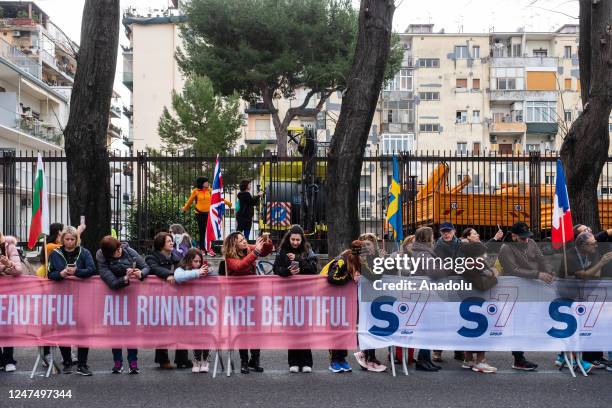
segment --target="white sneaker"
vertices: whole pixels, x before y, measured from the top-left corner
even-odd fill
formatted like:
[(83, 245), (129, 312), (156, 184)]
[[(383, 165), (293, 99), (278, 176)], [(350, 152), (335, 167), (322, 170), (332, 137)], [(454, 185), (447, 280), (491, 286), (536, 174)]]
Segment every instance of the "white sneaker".
[(358, 364), (364, 369), (368, 369), (368, 366), (365, 358), (365, 354), (362, 352), (357, 352), (353, 354)]
[(16, 365), (14, 364), (10, 364), (10, 363), (5, 365), (5, 371), (8, 372), (12, 372), (16, 371)]
[(291, 373), (298, 373), (299, 371), (299, 367), (297, 366), (290, 366), (289, 371)]
[(48, 368), (50, 364), (52, 358), (51, 354), (46, 354), (43, 359), (42, 362), (43, 369), (44, 368)]
[(376, 360), (365, 363), (368, 371), (377, 372), (382, 372), (386, 371), (387, 367)]
[(192, 374), (193, 373), (197, 373), (201, 372), (201, 362), (197, 360), (193, 360)]
[(306, 366), (302, 367), (302, 372), (305, 373), (310, 373), (312, 372), (312, 368), (309, 366)]
[(202, 361), (200, 365), (200, 372), (203, 373), (208, 373), (209, 371), (209, 362), (207, 361)]
[(484, 361), (477, 364), (472, 367), (472, 370), (476, 372), (487, 373), (495, 373), (498, 369), (492, 366), (491, 366), (485, 362)]
[(466, 361), (464, 360), (461, 366), (461, 368), (466, 369), (471, 369), (473, 368), (475, 364), (474, 361), (470, 360), (471, 361)]

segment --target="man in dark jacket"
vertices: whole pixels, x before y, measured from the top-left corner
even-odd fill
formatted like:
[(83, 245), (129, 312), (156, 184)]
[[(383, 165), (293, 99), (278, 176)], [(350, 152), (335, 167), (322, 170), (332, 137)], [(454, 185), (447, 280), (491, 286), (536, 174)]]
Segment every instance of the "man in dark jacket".
[[(531, 238), (533, 234), (526, 223), (522, 222), (516, 222), (511, 229), (511, 237), (513, 242), (502, 245), (499, 255), (499, 261), (503, 269), (504, 275), (521, 277), (527, 279), (540, 280), (548, 284), (552, 283), (555, 277), (551, 264), (545, 258), (537, 244)], [(513, 352), (514, 360), (513, 369), (529, 371), (533, 371), (537, 368), (537, 364), (531, 362), (526, 359), (523, 352), (517, 351)]]
[[(445, 221), (440, 225), (439, 230), (442, 236), (437, 240), (433, 250), (434, 250), (435, 255), (442, 259), (449, 258), (456, 259), (459, 255), (459, 250), (461, 242), (456, 235), (456, 230), (454, 226), (451, 222)], [(442, 362), (442, 350), (433, 350), (432, 359), (435, 362)], [(461, 361), (464, 359), (464, 353), (460, 351), (454, 351), (454, 359)], [(453, 271), (449, 275), (456, 275)]]
[[(174, 271), (178, 266), (181, 260), (180, 256), (174, 250), (174, 241), (172, 235), (166, 232), (160, 232), (154, 238), (154, 252), (147, 256), (145, 260), (150, 269), (151, 273), (163, 280), (171, 284), (175, 284)], [(169, 360), (168, 349), (156, 349), (154, 362), (159, 364), (161, 369), (173, 369), (174, 367)], [(192, 368), (193, 364), (189, 360), (187, 350), (176, 350), (175, 355), (175, 363), (178, 368)]]

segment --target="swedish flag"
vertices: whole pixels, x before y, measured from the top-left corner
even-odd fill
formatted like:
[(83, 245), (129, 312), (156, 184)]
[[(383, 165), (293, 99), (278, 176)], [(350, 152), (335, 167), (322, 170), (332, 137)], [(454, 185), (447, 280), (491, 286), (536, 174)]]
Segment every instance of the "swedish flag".
[(387, 209), (386, 220), (391, 228), (392, 232), (392, 237), (397, 241), (403, 241), (403, 235), (402, 209), (401, 198), (401, 189), (399, 181), (399, 166), (397, 158), (394, 154), (393, 157), (393, 176), (391, 184), (389, 188), (389, 204)]

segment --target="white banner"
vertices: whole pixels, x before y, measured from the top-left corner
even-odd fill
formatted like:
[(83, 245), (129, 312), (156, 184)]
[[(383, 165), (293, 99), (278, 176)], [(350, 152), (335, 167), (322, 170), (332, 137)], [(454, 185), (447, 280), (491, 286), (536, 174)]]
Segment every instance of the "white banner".
[[(585, 281), (573, 280), (557, 280), (551, 285), (541, 281), (512, 277), (500, 277), (497, 285), (485, 292), (458, 290), (461, 280), (457, 278), (434, 281), (427, 278), (384, 276), (382, 280), (374, 283), (362, 278), (359, 285), (359, 345), (361, 349), (385, 348), (392, 345), (417, 348), (486, 351), (612, 351), (612, 280)], [(443, 290), (445, 284), (447, 289), (454, 283), (455, 289)], [(433, 283), (441, 289), (428, 287)]]

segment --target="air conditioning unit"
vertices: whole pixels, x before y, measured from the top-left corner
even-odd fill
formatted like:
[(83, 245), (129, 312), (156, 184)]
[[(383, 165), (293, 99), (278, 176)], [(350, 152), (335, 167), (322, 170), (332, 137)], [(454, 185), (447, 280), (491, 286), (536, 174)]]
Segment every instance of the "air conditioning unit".
[(19, 31), (13, 31), (12, 34), (13, 37), (19, 37), (21, 36), (21, 32)]

